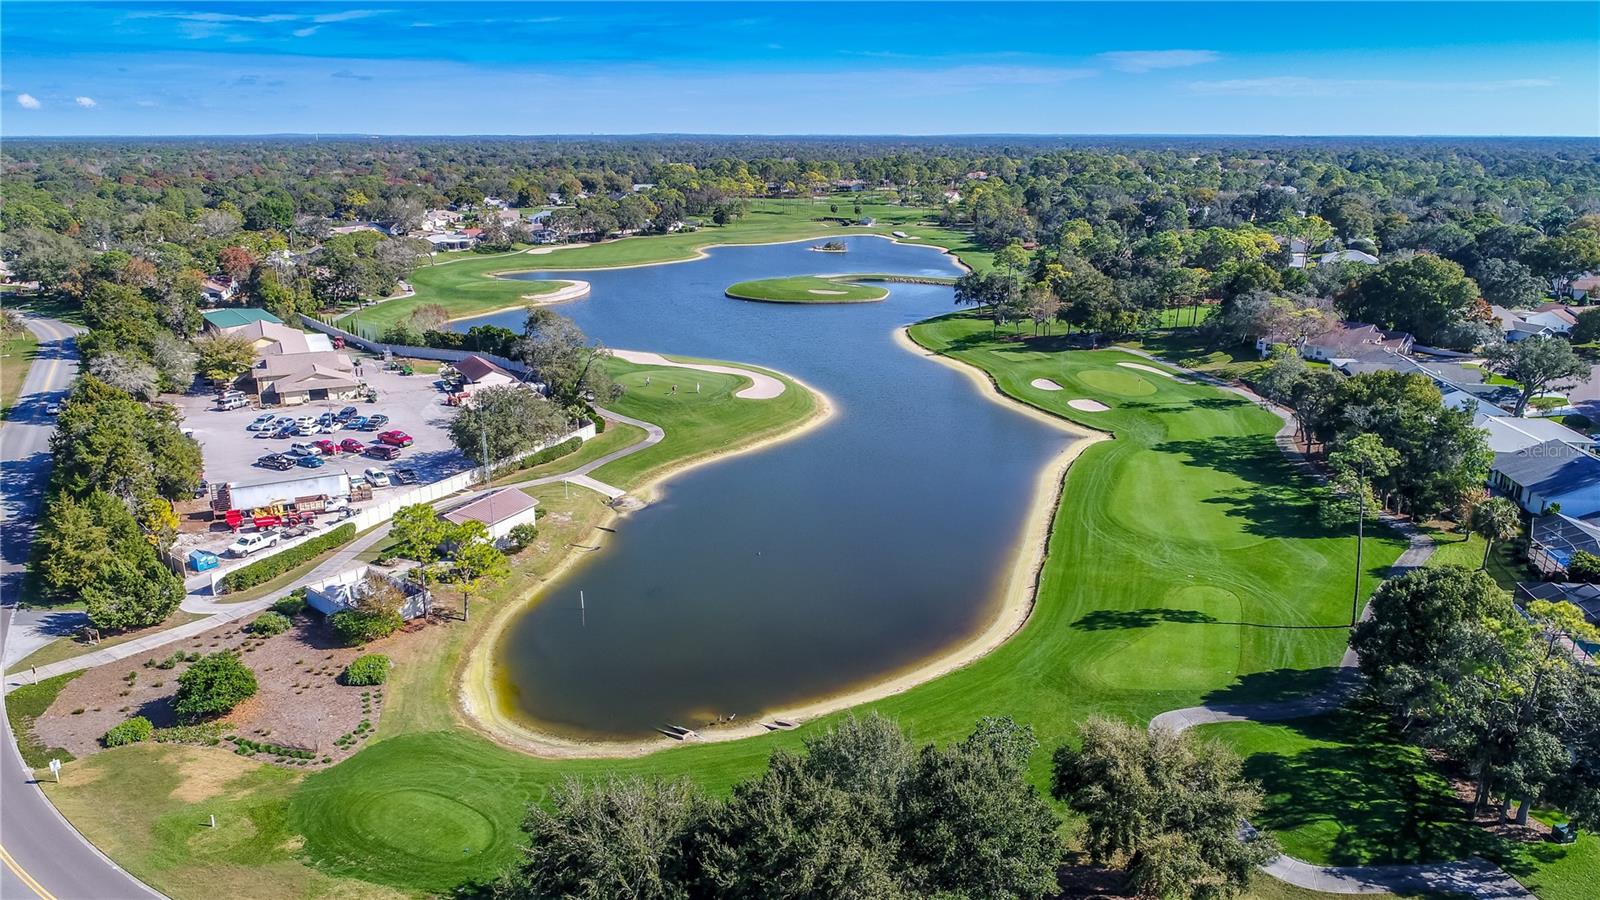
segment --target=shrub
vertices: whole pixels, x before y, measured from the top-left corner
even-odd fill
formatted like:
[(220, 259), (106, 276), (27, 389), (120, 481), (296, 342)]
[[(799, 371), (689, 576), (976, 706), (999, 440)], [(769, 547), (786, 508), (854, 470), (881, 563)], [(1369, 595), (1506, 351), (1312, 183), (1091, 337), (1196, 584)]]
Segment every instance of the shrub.
[(210, 745), (216, 745), (221, 741), (223, 732), (229, 727), (216, 721), (155, 729), (151, 737), (156, 743), (188, 743)]
[(232, 652), (223, 651), (206, 655), (179, 676), (174, 708), (178, 715), (187, 719), (195, 719), (225, 714), (243, 701), (256, 693), (257, 685), (254, 673)]
[(185, 653), (179, 650), (160, 661), (155, 663), (154, 667), (159, 669), (168, 670), (175, 668), (178, 663), (185, 661), (186, 657)]
[(335, 548), (351, 540), (357, 532), (353, 523), (346, 523), (325, 534), (277, 554), (242, 567), (224, 576), (219, 584), (224, 592), (238, 591), (264, 583), (327, 551)]
[(515, 470), (519, 470), (531, 468), (547, 463), (573, 453), (581, 447), (583, 442), (581, 438), (574, 437), (557, 444), (545, 448), (520, 459), (516, 462)]
[(335, 633), (344, 644), (349, 645), (364, 644), (390, 635), (404, 623), (398, 612), (380, 611), (371, 612), (347, 609), (334, 614), (329, 621)]
[(113, 727), (102, 736), (101, 741), (104, 746), (111, 748), (144, 741), (150, 738), (153, 732), (153, 725), (147, 717), (138, 716), (126, 720)]
[(271, 636), (283, 633), (291, 627), (291, 621), (284, 615), (274, 611), (269, 611), (263, 613), (252, 622), (249, 627), (250, 632), (258, 635)]
[(530, 546), (538, 537), (538, 529), (533, 523), (523, 523), (513, 527), (507, 534), (506, 547), (507, 551), (513, 554), (518, 553)]
[(1560, 417), (1561, 422), (1567, 427), (1580, 431), (1586, 432), (1594, 426), (1593, 420), (1588, 416), (1580, 413), (1576, 413)]
[(342, 680), (346, 685), (357, 686), (367, 686), (384, 684), (391, 664), (389, 658), (381, 654), (366, 654), (352, 661), (343, 672)]
[(307, 607), (304, 588), (298, 588), (289, 595), (274, 602), (270, 608), (272, 612), (290, 618), (304, 613)]

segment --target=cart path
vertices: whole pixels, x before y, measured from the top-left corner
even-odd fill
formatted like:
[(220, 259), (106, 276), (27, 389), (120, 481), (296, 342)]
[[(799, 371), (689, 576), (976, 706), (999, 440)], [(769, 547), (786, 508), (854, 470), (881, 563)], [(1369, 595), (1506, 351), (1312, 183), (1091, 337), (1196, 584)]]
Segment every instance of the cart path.
[(631, 363), (679, 368), (734, 375), (751, 379), (754, 384), (736, 392), (735, 396), (742, 399), (770, 399), (780, 396), (786, 388), (782, 381), (769, 375), (748, 369), (712, 364), (685, 363), (673, 361), (657, 353), (612, 349), (610, 353), (617, 358)]
[[(1261, 868), (1267, 874), (1298, 887), (1325, 893), (1351, 895), (1389, 893), (1455, 894), (1487, 900), (1534, 900), (1535, 896), (1501, 868), (1479, 858), (1438, 863), (1353, 866), (1322, 866), (1282, 854)], [(1282, 701), (1241, 704), (1219, 703), (1177, 709), (1157, 714), (1148, 725), (1152, 731), (1162, 728), (1178, 734), (1194, 727), (1233, 722), (1278, 722), (1322, 714), (1341, 707), (1361, 685), (1356, 651), (1347, 648), (1329, 685), (1316, 695)], [(1285, 422), (1274, 438), (1282, 451), (1311, 477), (1320, 478), (1307, 455), (1294, 440), (1298, 425), (1291, 410), (1275, 405), (1247, 389), (1132, 348), (1119, 348), (1150, 359), (1184, 375), (1243, 397), (1280, 416)], [(1380, 515), (1381, 519), (1407, 538), (1408, 545), (1389, 570), (1385, 578), (1394, 578), (1424, 566), (1436, 547), (1431, 537), (1407, 523)], [(1371, 616), (1370, 601), (1361, 614), (1362, 620)]]

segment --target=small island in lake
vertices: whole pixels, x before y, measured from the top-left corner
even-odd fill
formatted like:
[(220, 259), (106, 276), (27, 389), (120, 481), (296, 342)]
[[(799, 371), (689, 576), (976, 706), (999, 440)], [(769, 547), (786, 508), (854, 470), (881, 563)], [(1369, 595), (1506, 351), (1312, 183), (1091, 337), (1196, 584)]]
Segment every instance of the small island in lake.
[(725, 292), (730, 298), (753, 301), (781, 303), (854, 303), (880, 301), (888, 295), (888, 291), (880, 287), (853, 283), (850, 276), (794, 276), (746, 281), (731, 285)]
[(822, 244), (813, 246), (809, 249), (816, 252), (829, 252), (840, 253), (847, 252), (848, 248), (846, 244), (842, 241), (836, 240), (831, 240)]

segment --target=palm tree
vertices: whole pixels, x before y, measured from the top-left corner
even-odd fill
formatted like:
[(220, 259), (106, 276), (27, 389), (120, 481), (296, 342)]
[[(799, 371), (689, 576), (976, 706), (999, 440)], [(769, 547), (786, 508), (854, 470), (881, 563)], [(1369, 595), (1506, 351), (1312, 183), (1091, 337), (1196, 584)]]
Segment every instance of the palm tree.
[(1468, 524), (1471, 531), (1483, 537), (1486, 543), (1481, 569), (1486, 569), (1494, 543), (1515, 537), (1521, 530), (1521, 512), (1514, 503), (1502, 496), (1485, 500), (1473, 507)]

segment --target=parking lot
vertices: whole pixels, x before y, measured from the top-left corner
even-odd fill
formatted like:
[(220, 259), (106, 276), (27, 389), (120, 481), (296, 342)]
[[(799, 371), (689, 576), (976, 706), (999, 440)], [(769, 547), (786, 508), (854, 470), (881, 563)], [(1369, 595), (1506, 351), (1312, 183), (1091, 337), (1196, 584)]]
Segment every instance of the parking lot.
[[(256, 465), (258, 459), (272, 453), (288, 454), (291, 443), (328, 439), (336, 444), (350, 437), (370, 447), (381, 431), (400, 430), (415, 439), (394, 461), (383, 461), (360, 455), (342, 453), (326, 459), (326, 465), (314, 471), (327, 472), (342, 469), (357, 479), (368, 467), (391, 471), (399, 466), (416, 470), (419, 482), (435, 481), (469, 468), (471, 463), (455, 448), (446, 429), (457, 410), (444, 404), (436, 376), (423, 374), (408, 376), (381, 369), (381, 364), (371, 360), (364, 367), (364, 380), (377, 391), (378, 400), (320, 401), (297, 406), (261, 408), (252, 404), (232, 411), (219, 411), (211, 393), (185, 395), (176, 401), (184, 415), (183, 427), (192, 430), (203, 451), (205, 477), (209, 483), (265, 481), (308, 471), (302, 468), (280, 471)], [(390, 421), (377, 431), (354, 431), (342, 427), (333, 432), (305, 437), (272, 438), (269, 432), (250, 432), (246, 427), (265, 411), (289, 419), (337, 412), (348, 405), (356, 408), (359, 416), (387, 415)]]

